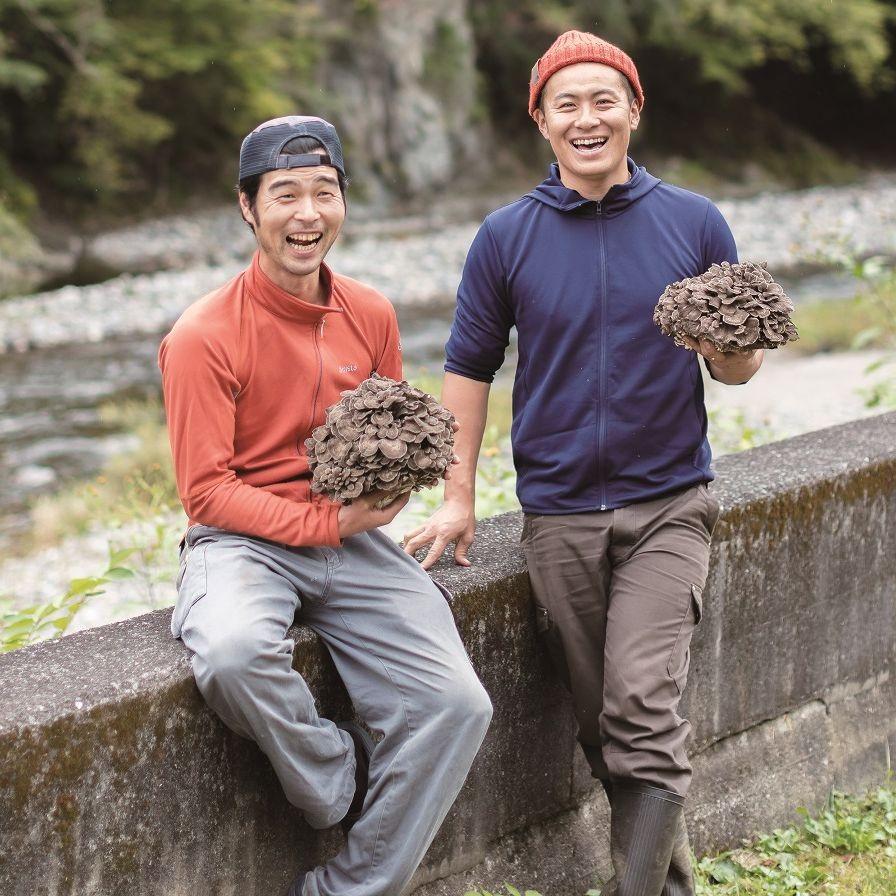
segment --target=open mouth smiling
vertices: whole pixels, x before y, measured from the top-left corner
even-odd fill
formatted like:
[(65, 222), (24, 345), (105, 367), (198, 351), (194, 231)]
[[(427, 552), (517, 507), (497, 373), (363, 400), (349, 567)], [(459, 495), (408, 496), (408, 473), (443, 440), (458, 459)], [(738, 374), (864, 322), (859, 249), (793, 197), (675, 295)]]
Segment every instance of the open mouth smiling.
[(323, 237), (321, 232), (310, 232), (306, 233), (289, 234), (286, 238), (287, 243), (297, 252), (312, 252)]
[(590, 138), (576, 138), (570, 141), (571, 145), (577, 153), (584, 155), (593, 155), (599, 153), (608, 141), (608, 137), (604, 136), (598, 136)]

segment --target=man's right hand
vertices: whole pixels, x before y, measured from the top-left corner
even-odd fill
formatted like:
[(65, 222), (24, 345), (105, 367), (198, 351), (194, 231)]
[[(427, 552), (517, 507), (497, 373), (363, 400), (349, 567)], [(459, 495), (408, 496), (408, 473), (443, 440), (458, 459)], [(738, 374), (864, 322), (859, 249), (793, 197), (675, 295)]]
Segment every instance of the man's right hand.
[(341, 539), (386, 525), (391, 522), (406, 505), (410, 498), (410, 491), (396, 498), (383, 509), (376, 509), (375, 505), (385, 497), (385, 492), (375, 492), (357, 498), (349, 505), (342, 505), (338, 512), (338, 523), (339, 535)]
[(472, 501), (457, 499), (448, 499), (423, 525), (407, 533), (404, 538), (403, 545), (405, 552), (413, 556), (418, 551), (431, 544), (430, 549), (421, 563), (423, 569), (428, 569), (439, 560), (449, 543), (455, 540), (454, 559), (458, 565), (469, 567), (471, 563), (467, 558), (467, 552), (474, 539), (476, 520)]

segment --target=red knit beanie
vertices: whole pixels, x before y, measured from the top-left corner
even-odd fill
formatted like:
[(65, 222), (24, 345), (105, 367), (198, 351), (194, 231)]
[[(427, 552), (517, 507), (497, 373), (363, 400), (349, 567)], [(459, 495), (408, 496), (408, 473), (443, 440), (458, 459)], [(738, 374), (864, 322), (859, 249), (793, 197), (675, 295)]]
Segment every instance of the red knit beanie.
[(561, 34), (534, 66), (531, 74), (529, 94), (529, 113), (534, 116), (534, 112), (538, 106), (540, 95), (548, 79), (560, 69), (573, 64), (585, 62), (593, 62), (605, 64), (619, 71), (628, 78), (634, 91), (639, 108), (643, 108), (644, 96), (634, 62), (625, 52), (612, 44), (590, 33), (572, 30)]

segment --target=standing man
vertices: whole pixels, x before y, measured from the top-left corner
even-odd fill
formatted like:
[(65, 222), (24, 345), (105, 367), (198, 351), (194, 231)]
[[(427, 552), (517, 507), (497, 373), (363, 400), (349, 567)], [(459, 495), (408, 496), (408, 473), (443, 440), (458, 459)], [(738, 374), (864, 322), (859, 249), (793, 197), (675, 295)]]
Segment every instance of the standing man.
[[(522, 537), (540, 629), (571, 690), (583, 750), (611, 805), (611, 846), (615, 877), (605, 892), (625, 896), (681, 896), (694, 893), (682, 807), (692, 773), (684, 748), (690, 726), (676, 713), (687, 676), (690, 638), (700, 617), (711, 535), (720, 508), (706, 486), (713, 478), (701, 376), (695, 353), (678, 348), (652, 321), (654, 306), (667, 284), (704, 272), (713, 262), (737, 261), (734, 240), (718, 209), (705, 198), (659, 181), (626, 157), (631, 134), (638, 126), (644, 98), (635, 64), (622, 50), (591, 34), (573, 31), (562, 34), (532, 68), (528, 110), (557, 157), (546, 180), (523, 198), (487, 216), (470, 249), (458, 293), (456, 316), (448, 344), (442, 400), (461, 424), (455, 448), (461, 460), (445, 490), (445, 504), (421, 527), (407, 534), (405, 549), (411, 554), (432, 543), (422, 566), (429, 568), (455, 539), (454, 561), (464, 566), (474, 534), (474, 481), (491, 380), (502, 364), (511, 326), (518, 329), (519, 360), (514, 387), (512, 443), (524, 520)], [(734, 356), (692, 341), (715, 379), (732, 384), (746, 382), (761, 365), (762, 352)]]
[[(444, 596), (420, 566), (377, 528), (394, 519), (408, 496), (377, 511), (375, 494), (344, 506), (312, 494), (304, 442), (345, 389), (352, 389), (374, 372), (397, 379), (402, 377), (399, 335), (393, 306), (372, 288), (334, 273), (322, 262), (345, 221), (345, 178), (341, 144), (333, 126), (319, 118), (292, 116), (263, 123), (244, 139), (240, 153), (239, 202), (242, 216), (254, 233), (259, 247), (247, 271), (189, 307), (162, 343), (159, 359), (178, 490), (190, 521), (182, 554), (178, 598), (170, 628), (188, 647), (197, 684), (206, 701), (232, 730), (256, 741), (271, 762), (287, 797), (316, 829), (342, 823), (348, 839), (337, 857), (294, 880), (288, 896), (397, 896), (408, 883), (462, 785), (490, 721), (491, 705), (469, 662)], [(360, 727), (319, 717), (305, 681), (292, 667), (293, 642), (285, 633), (297, 616), (324, 640), (361, 718), (382, 736), (376, 744)]]

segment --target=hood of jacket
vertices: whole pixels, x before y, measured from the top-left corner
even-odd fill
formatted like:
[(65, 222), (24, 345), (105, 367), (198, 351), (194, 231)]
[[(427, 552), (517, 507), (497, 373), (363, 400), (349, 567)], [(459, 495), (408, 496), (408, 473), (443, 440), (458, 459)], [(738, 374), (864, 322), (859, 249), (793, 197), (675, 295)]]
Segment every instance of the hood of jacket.
[[(643, 166), (637, 166), (631, 158), (627, 156), (627, 165), (630, 177), (625, 183), (612, 186), (600, 202), (601, 213), (610, 217), (621, 213), (651, 191), (660, 183), (660, 179), (648, 173)], [(576, 191), (565, 186), (561, 181), (558, 164), (555, 162), (550, 165), (548, 177), (531, 192), (526, 195), (562, 212), (572, 212), (595, 202), (583, 197)]]

